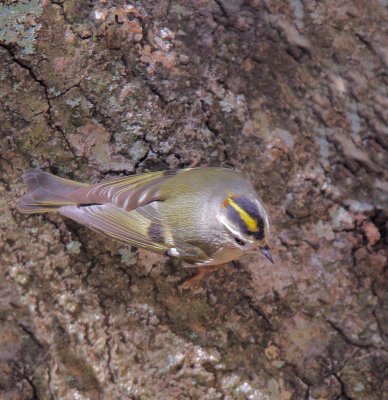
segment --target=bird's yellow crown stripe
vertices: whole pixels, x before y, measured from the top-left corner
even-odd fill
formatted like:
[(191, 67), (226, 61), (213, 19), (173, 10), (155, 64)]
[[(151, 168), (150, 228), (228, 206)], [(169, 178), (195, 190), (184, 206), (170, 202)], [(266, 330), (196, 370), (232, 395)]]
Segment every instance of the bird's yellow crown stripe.
[(256, 232), (258, 229), (257, 221), (247, 212), (242, 208), (230, 197), (228, 197), (225, 202), (235, 209), (238, 213), (241, 219), (243, 220), (247, 227), (250, 232)]

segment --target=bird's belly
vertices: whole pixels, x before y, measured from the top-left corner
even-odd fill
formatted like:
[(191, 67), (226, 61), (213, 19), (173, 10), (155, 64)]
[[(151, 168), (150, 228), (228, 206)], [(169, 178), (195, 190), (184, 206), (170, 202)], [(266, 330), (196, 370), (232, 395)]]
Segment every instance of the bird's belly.
[(239, 250), (237, 249), (233, 249), (222, 247), (224, 248), (221, 248), (214, 254), (212, 258), (202, 263), (198, 263), (197, 266), (214, 265), (223, 264), (239, 258), (243, 253)]

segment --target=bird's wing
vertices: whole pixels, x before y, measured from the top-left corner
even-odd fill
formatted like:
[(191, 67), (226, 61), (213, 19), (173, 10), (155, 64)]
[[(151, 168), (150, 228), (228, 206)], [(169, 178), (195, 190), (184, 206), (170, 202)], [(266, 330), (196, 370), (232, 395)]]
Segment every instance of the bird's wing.
[(169, 171), (161, 171), (141, 174), (127, 177), (119, 178), (109, 182), (101, 183), (80, 188), (71, 193), (71, 199), (78, 204), (106, 204), (111, 203), (124, 210), (130, 211), (155, 201), (163, 200), (160, 195), (160, 186), (167, 180), (173, 177), (176, 173)]
[(94, 230), (105, 234), (118, 240), (131, 245), (144, 248), (159, 253), (165, 253), (171, 248), (163, 242), (163, 227), (157, 212), (151, 208), (154, 206), (150, 205), (128, 212), (112, 204), (106, 204), (103, 205), (75, 206), (77, 205), (63, 206), (58, 210), (61, 214)]

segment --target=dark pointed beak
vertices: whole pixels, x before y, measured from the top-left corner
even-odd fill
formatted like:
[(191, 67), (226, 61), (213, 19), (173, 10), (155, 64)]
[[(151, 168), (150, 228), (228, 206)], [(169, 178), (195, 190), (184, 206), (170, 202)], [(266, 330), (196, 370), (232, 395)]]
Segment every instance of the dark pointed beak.
[(272, 263), (274, 264), (274, 261), (271, 254), (269, 247), (267, 245), (265, 246), (260, 248), (261, 253)]

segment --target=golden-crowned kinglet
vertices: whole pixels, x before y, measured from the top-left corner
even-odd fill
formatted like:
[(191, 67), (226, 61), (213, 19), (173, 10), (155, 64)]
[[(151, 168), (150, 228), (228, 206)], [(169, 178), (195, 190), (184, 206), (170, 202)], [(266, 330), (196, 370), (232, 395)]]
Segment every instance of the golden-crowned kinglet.
[(175, 171), (152, 172), (126, 177), (121, 177), (112, 181), (91, 185), (67, 180), (39, 170), (29, 170), (22, 176), (30, 191), (18, 201), (17, 207), (21, 213), (36, 213), (57, 212), (81, 224), (128, 244), (180, 259), (199, 266), (221, 264), (236, 259), (244, 253), (259, 250), (273, 263), (267, 242), (269, 234), (269, 223), (267, 214), (251, 183), (240, 172), (223, 168), (204, 167)]

